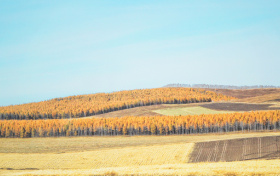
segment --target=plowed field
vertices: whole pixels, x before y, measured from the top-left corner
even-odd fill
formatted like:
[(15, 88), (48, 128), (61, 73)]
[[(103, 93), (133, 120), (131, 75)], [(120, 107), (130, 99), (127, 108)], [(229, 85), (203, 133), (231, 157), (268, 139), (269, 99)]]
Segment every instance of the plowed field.
[(280, 107), (269, 107), (273, 105), (274, 104), (259, 104), (241, 103), (234, 103), (229, 102), (225, 103), (208, 103), (202, 104), (199, 106), (206, 108), (214, 110), (229, 111), (249, 111), (266, 110), (275, 110), (280, 109)]
[(268, 137), (262, 137), (250, 138), (238, 139), (226, 140), (216, 141), (204, 142), (196, 143), (193, 151), (190, 155), (190, 160), (188, 161), (192, 163), (201, 162), (216, 162), (227, 161), (225, 162), (234, 161), (252, 160), (261, 159), (275, 159), (280, 158), (280, 136), (270, 136)]

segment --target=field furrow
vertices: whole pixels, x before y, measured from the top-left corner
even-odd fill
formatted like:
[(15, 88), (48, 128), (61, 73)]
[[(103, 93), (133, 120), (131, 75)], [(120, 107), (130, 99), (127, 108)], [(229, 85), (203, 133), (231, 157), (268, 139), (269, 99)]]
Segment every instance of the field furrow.
[(196, 144), (193, 151), (190, 155), (190, 160), (188, 161), (194, 163), (199, 162), (215, 162), (224, 161), (228, 162), (235, 161), (249, 160), (260, 159), (273, 159), (280, 158), (279, 149), (280, 142), (279, 138), (280, 136), (271, 136), (269, 137), (258, 137), (252, 138), (236, 139), (220, 141), (205, 142), (201, 142)]

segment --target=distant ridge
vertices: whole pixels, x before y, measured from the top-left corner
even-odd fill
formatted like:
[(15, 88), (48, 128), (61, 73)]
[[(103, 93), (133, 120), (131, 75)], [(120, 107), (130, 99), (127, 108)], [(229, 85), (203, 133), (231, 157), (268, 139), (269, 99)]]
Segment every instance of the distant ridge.
[(196, 88), (200, 88), (217, 89), (251, 89), (268, 88), (280, 88), (280, 86), (265, 85), (261, 85), (245, 86), (241, 86), (225, 85), (221, 85), (205, 84), (182, 84), (176, 83), (178, 84), (168, 84), (163, 87), (185, 87)]

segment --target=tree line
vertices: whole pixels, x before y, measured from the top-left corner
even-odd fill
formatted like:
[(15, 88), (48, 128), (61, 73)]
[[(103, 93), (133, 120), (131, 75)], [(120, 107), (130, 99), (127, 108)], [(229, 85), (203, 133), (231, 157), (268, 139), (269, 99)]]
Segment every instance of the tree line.
[(234, 98), (213, 92), (201, 89), (185, 88), (157, 88), (153, 89), (143, 89), (126, 91), (122, 91), (110, 93), (102, 93), (85, 95), (71, 96), (63, 98), (56, 98), (51, 100), (34, 103), (31, 103), (19, 105), (15, 105), (0, 107), (0, 119), (10, 120), (14, 119), (18, 120), (31, 119), (35, 120), (40, 119), (61, 119), (83, 117), (110, 112), (113, 111), (131, 108), (141, 106), (145, 106), (159, 104), (173, 104), (188, 103), (207, 102), (224, 100), (226, 101)]
[(37, 137), (75, 136), (107, 136), (130, 135), (164, 135), (185, 134), (208, 133), (212, 133), (236, 131), (279, 130), (280, 128), (280, 113), (279, 109), (274, 111), (256, 111), (240, 113), (196, 115), (178, 116), (150, 116), (136, 117), (128, 116), (130, 117), (100, 118), (66, 119), (42, 120), (0, 120), (0, 137), (18, 137), (22, 138)]

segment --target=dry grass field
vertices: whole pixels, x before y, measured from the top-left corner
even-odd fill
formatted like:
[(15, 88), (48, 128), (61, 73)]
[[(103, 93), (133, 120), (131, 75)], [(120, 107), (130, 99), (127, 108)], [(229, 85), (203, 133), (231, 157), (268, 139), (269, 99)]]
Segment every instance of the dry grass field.
[(1, 154), (0, 159), (0, 165), (2, 169), (24, 170), (33, 169), (37, 170), (52, 169), (96, 169), (112, 167), (127, 167), (147, 165), (158, 165), (167, 164), (186, 163), (188, 160), (188, 156), (189, 152), (192, 147), (193, 143), (178, 143), (176, 144), (169, 144), (146, 146), (126, 147), (122, 148), (106, 149), (102, 149), (91, 151), (79, 152), (55, 153), (41, 153), (23, 154), (15, 153), (11, 154), (9, 153)]
[(114, 117), (133, 116), (149, 116), (162, 115), (153, 111), (167, 109), (175, 108), (174, 109), (178, 108), (193, 107), (198, 106), (203, 104), (205, 103), (192, 103), (190, 104), (163, 104), (147, 106), (138, 107), (127, 109), (111, 112), (97, 115), (88, 117), (85, 118), (98, 117)]
[[(272, 136), (280, 135), (280, 132), (258, 132), (256, 133), (241, 133), (219, 134), (190, 135), (170, 136), (150, 136), (116, 137), (87, 137), (65, 138), (41, 138), (19, 139), (0, 139), (0, 175), (123, 175), (127, 174), (150, 175), (158, 175), (162, 174), (169, 175), (179, 174), (184, 175), (208, 175), (227, 174), (233, 172), (240, 174), (243, 173), (262, 173), (260, 174), (275, 173), (280, 169), (280, 160), (276, 160), (266, 161), (267, 160), (217, 163), (188, 163), (189, 155), (193, 149), (194, 143), (198, 142), (245, 138), (251, 137)], [(273, 163), (272, 166), (267, 164)]]
[(207, 108), (206, 108), (199, 106), (195, 106), (191, 107), (175, 108), (171, 108), (155, 110), (153, 112), (163, 115), (176, 115), (174, 116), (183, 115), (194, 115), (207, 114), (211, 114), (228, 113), (232, 113), (235, 111), (224, 111), (214, 110)]
[(168, 176), (179, 175), (194, 176), (198, 175), (209, 176), (237, 176), (241, 175), (246, 176), (280, 176), (280, 160), (253, 160), (251, 161), (246, 161), (211, 163), (191, 163), (179, 164), (181, 163), (174, 164), (152, 165), (133, 166), (123, 167), (114, 167), (95, 169), (78, 169), (74, 170), (70, 169), (60, 170), (49, 169), (41, 170), (24, 170), (2, 171), (1, 174), (9, 176), (16, 175), (23, 175), (27, 176), (36, 175), (46, 175), (50, 176), (63, 175), (73, 175), (77, 176), (82, 175), (89, 175), (93, 176), (102, 175), (114, 176), (119, 175), (161, 175)]
[(110, 136), (103, 137), (99, 136), (89, 137), (59, 137), (37, 138), (0, 138), (0, 153), (58, 153), (73, 152), (90, 151), (102, 149), (122, 148), (127, 147), (161, 145), (181, 143), (191, 143), (211, 141), (231, 139), (247, 138), (254, 137), (271, 136), (275, 136), (280, 134), (280, 132), (258, 132), (248, 133), (237, 132), (223, 133), (195, 134), (193, 135), (179, 135), (157, 136), (130, 136), (108, 137)]
[(243, 102), (221, 102), (203, 103), (181, 104), (166, 104), (146, 106), (122, 110), (101, 114), (93, 116), (86, 117), (84, 118), (101, 117), (113, 117), (136, 116), (142, 116), (175, 115), (188, 115), (209, 114), (226, 113), (239, 112), (257, 110), (271, 110), (280, 109), (280, 103), (276, 101), (275, 102), (271, 101), (260, 103), (256, 103), (252, 102), (250, 103), (241, 101)]

